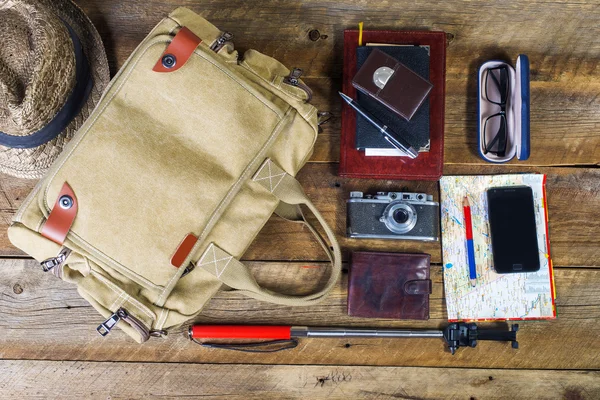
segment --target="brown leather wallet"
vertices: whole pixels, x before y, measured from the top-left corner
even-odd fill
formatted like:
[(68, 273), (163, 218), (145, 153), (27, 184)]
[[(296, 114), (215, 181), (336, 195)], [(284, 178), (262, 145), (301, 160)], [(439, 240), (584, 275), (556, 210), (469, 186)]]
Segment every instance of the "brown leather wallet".
[(431, 292), (430, 267), (430, 255), (423, 254), (362, 252), (353, 252), (349, 272), (348, 305), (348, 315), (360, 317), (371, 318), (414, 319), (424, 320), (429, 319), (429, 296)]
[(405, 119), (410, 120), (423, 102), (427, 97), (433, 86), (431, 83), (392, 57), (377, 49), (374, 49), (355, 76), (352, 83), (355, 88), (371, 96)]

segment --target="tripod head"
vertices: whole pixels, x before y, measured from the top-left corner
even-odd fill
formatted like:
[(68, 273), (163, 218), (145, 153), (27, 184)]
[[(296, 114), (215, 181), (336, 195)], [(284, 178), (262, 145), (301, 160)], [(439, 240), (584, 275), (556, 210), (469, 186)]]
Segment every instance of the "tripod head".
[(508, 341), (512, 342), (512, 348), (517, 349), (518, 347), (518, 343), (516, 339), (516, 335), (518, 330), (518, 324), (512, 324), (510, 331), (498, 330), (480, 330), (475, 323), (468, 323), (461, 322), (457, 323), (450, 323), (443, 331), (443, 336), (448, 344), (451, 353), (453, 356), (458, 348), (467, 346), (472, 347), (476, 347), (478, 340)]

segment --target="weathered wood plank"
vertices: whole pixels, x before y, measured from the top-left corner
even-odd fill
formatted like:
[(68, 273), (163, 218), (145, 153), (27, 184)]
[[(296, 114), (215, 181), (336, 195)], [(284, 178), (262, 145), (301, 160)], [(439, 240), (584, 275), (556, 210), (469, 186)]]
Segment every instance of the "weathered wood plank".
[[(555, 264), (565, 266), (597, 266), (600, 258), (600, 169), (574, 168), (537, 168), (513, 165), (507, 166), (489, 165), (484, 171), (476, 166), (447, 165), (443, 172), (448, 175), (462, 174), (493, 173), (547, 172), (551, 251)], [(320, 164), (310, 163), (301, 170), (298, 177), (307, 193), (334, 229), (345, 253), (355, 250), (367, 250), (425, 252), (431, 254), (433, 263), (441, 262), (441, 243), (428, 243), (408, 241), (369, 240), (345, 239), (346, 223), (346, 202), (349, 192), (356, 190), (366, 192), (401, 190), (431, 193), (438, 200), (438, 184), (434, 182), (366, 180), (344, 179), (336, 176), (337, 164)], [(273, 216), (243, 257), (249, 260), (326, 260), (320, 247), (303, 227), (286, 222)], [(6, 202), (5, 218), (0, 221), (0, 255), (20, 255), (24, 254), (12, 246), (6, 236), (7, 222), (34, 183), (4, 176), (0, 183)], [(275, 242), (283, 245), (272, 246)]]
[[(600, 326), (600, 287), (600, 270), (592, 268), (556, 268), (558, 320), (521, 322), (518, 337), (520, 348), (514, 351), (507, 343), (481, 342), (476, 349), (461, 349), (452, 357), (446, 350), (441, 339), (302, 339), (297, 349), (273, 354), (251, 354), (204, 348), (190, 342), (185, 335), (186, 325), (163, 339), (153, 339), (141, 346), (117, 329), (104, 339), (94, 331), (102, 319), (77, 293), (74, 287), (40, 271), (39, 266), (34, 261), (2, 260), (0, 267), (0, 359), (22, 359), (175, 362), (287, 364), (370, 365), (501, 368), (569, 369), (600, 369), (600, 342), (597, 337)], [(433, 293), (430, 298), (430, 321), (406, 321), (354, 318), (346, 315), (347, 277), (346, 273), (332, 294), (321, 304), (309, 307), (283, 307), (257, 301), (231, 293), (221, 293), (211, 300), (196, 321), (200, 323), (273, 324), (292, 324), (296, 325), (439, 329), (446, 326), (441, 267), (432, 266)], [(258, 281), (266, 287), (292, 293), (306, 293), (323, 283), (327, 275), (326, 264), (288, 263), (251, 263)], [(481, 324), (488, 328), (499, 324)]]
[[(469, 60), (500, 55), (511, 58), (524, 50), (536, 61), (532, 74), (541, 80), (561, 80), (564, 66), (577, 73), (593, 73), (598, 66), (595, 56), (600, 54), (600, 47), (594, 38), (600, 31), (597, 21), (597, 4), (591, 2), (559, 1), (548, 3), (510, 1), (491, 4), (483, 0), (466, 2), (447, 2), (431, 4), (402, 1), (371, 3), (344, 1), (329, 4), (316, 0), (283, 4), (275, 0), (261, 1), (258, 8), (255, 3), (238, 0), (228, 1), (225, 6), (221, 1), (172, 0), (140, 3), (134, 2), (79, 0), (78, 4), (84, 9), (98, 28), (108, 50), (113, 69), (117, 69), (157, 22), (178, 6), (185, 6), (199, 13), (221, 29), (234, 33), (237, 46), (242, 49), (256, 48), (281, 60), (286, 64), (295, 63), (312, 76), (330, 76), (333, 68), (338, 75), (343, 61), (341, 55), (341, 38), (343, 29), (356, 28), (359, 21), (365, 21), (365, 29), (408, 29), (443, 30), (451, 33), (451, 53), (448, 58), (448, 73), (451, 77), (458, 69), (461, 73), (471, 66), (461, 57), (467, 55)], [(309, 39), (308, 32), (317, 28), (324, 37), (314, 42)], [(580, 35), (583, 29), (590, 35)]]
[(0, 173), (0, 255), (23, 255), (21, 251), (13, 247), (8, 239), (7, 230), (13, 216), (16, 211), (35, 185), (36, 181), (31, 180), (20, 179)]
[(190, 364), (172, 363), (168, 364), (60, 361), (0, 361), (0, 399), (29, 398), (60, 399), (103, 398), (128, 398), (133, 399), (155, 397), (198, 399), (209, 397), (253, 399), (370, 399), (393, 398), (418, 399), (451, 398), (485, 398), (490, 399), (511, 398), (578, 399), (594, 399), (600, 397), (600, 371), (513, 370), (438, 368), (408, 368), (353, 366), (289, 366)]

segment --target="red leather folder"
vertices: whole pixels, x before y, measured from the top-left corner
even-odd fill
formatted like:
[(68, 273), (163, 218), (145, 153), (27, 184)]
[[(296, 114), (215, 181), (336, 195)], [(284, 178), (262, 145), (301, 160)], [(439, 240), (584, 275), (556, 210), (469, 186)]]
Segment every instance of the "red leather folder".
[[(430, 46), (430, 74), (429, 81), (434, 85), (429, 95), (430, 109), (430, 152), (420, 152), (416, 159), (412, 160), (407, 157), (389, 157), (365, 156), (364, 152), (357, 150), (355, 144), (356, 112), (347, 105), (343, 104), (342, 117), (341, 148), (340, 154), (339, 175), (343, 177), (400, 180), (437, 180), (442, 176), (443, 162), (444, 114), (445, 90), (445, 70), (446, 32), (416, 31), (363, 31), (362, 43), (426, 45)], [(344, 65), (342, 91), (351, 97), (356, 99), (356, 90), (352, 85), (352, 80), (356, 73), (356, 49), (358, 45), (358, 30), (344, 30)]]

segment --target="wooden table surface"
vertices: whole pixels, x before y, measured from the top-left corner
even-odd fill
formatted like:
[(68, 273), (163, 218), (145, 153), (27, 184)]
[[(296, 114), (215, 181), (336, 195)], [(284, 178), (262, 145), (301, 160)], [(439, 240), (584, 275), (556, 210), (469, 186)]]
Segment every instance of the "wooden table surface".
[[(442, 281), (440, 244), (345, 239), (345, 200), (351, 190), (371, 191), (412, 190), (440, 195), (437, 182), (382, 181), (342, 179), (337, 176), (341, 104), (336, 93), (341, 88), (343, 31), (363, 21), (367, 29), (419, 29), (448, 31), (444, 174), (486, 174), (516, 172), (538, 172), (547, 174), (550, 240), (556, 275), (558, 319), (551, 321), (521, 323), (518, 351), (503, 343), (482, 343), (475, 349), (460, 349), (454, 357), (444, 350), (443, 341), (431, 339), (303, 339), (296, 350), (272, 354), (249, 354), (202, 348), (188, 341), (182, 329), (139, 346), (119, 330), (102, 339), (94, 330), (102, 318), (79, 296), (75, 288), (41, 272), (39, 265), (10, 244), (5, 233), (11, 217), (36, 182), (0, 176), (0, 398), (134, 398), (141, 397), (336, 398), (540, 398), (600, 399), (600, 107), (600, 4), (592, 1), (380, 1), (205, 1), (77, 0), (102, 34), (113, 75), (154, 25), (177, 6), (188, 6), (222, 29), (234, 33), (237, 49), (256, 49), (276, 58), (288, 66), (301, 67), (314, 93), (314, 105), (335, 115), (319, 136), (313, 158), (301, 171), (298, 179), (339, 236), (346, 261), (349, 251), (361, 249), (431, 253), (433, 289), (429, 322), (355, 319), (346, 315), (347, 273), (331, 296), (319, 306), (292, 308), (272, 305), (228, 293), (219, 293), (196, 320), (203, 323), (236, 323), (435, 328), (447, 324)], [(531, 159), (497, 166), (486, 163), (476, 155), (476, 70), (481, 61), (499, 57), (514, 61), (521, 52), (531, 59)], [(245, 256), (262, 284), (299, 293), (312, 289), (326, 276), (325, 256), (307, 232), (272, 217)], [(308, 37), (313, 29), (322, 35), (315, 42)]]

